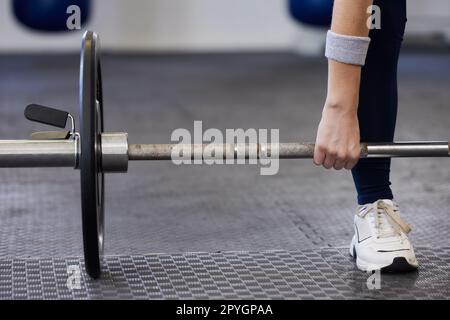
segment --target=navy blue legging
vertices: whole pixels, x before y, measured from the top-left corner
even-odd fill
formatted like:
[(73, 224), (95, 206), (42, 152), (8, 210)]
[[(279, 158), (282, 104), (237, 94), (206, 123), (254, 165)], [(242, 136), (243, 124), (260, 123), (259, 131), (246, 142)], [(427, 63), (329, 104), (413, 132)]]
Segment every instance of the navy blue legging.
[[(375, 0), (373, 4), (379, 6), (381, 10), (381, 29), (371, 29), (369, 36), (371, 40), (365, 65), (362, 69), (359, 106), (358, 113), (361, 137), (361, 141), (368, 142), (393, 142), (397, 112), (397, 64), (406, 23), (406, 0)], [(357, 191), (359, 204), (365, 204), (381, 199), (393, 199), (393, 194), (390, 187), (390, 159), (361, 159), (352, 171), (353, 178)]]

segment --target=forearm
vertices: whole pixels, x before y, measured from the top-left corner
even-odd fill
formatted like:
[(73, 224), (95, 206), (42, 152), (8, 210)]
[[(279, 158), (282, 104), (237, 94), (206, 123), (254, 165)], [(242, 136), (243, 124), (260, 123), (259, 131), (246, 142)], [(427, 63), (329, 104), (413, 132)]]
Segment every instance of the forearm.
[(373, 4), (373, 0), (334, 0), (333, 15), (331, 30), (336, 33), (347, 35), (366, 37), (369, 32), (367, 25), (367, 20), (370, 15), (367, 11), (368, 7)]
[(344, 111), (357, 113), (359, 92), (361, 72), (361, 67), (352, 65), (345, 64), (329, 59), (328, 64), (328, 83), (327, 96), (325, 106), (326, 109), (338, 109)]
[[(361, 66), (346, 64), (330, 59), (328, 65), (328, 84), (327, 101), (324, 108), (339, 109), (343, 111), (356, 113), (357, 109), (361, 72)], [(373, 0), (335, 0), (334, 4), (333, 15), (331, 30), (336, 33), (344, 35), (367, 37), (369, 30), (367, 26), (367, 20), (369, 16), (367, 9), (373, 2)]]

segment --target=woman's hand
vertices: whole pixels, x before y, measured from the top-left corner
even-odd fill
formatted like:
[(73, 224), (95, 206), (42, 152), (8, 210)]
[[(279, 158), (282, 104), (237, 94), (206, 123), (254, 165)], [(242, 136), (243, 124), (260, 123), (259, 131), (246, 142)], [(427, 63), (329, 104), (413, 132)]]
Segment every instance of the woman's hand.
[[(357, 114), (361, 72), (361, 67), (342, 63), (328, 59), (328, 89), (326, 102), (318, 129), (314, 154), (314, 164), (323, 166), (328, 169), (334, 168), (338, 170), (343, 168), (350, 169), (354, 167), (359, 160), (360, 152), (360, 135)], [(339, 34), (368, 37), (369, 31), (366, 23), (369, 16), (368, 6), (372, 5), (373, 0), (352, 1), (348, 0), (334, 0), (333, 15), (331, 30)]]
[(351, 169), (355, 166), (359, 159), (360, 153), (360, 141), (359, 126), (357, 114), (353, 109), (341, 105), (326, 103), (322, 115), (318, 130), (315, 147), (314, 156), (314, 164), (321, 165), (328, 169), (333, 168), (337, 170), (346, 169)]

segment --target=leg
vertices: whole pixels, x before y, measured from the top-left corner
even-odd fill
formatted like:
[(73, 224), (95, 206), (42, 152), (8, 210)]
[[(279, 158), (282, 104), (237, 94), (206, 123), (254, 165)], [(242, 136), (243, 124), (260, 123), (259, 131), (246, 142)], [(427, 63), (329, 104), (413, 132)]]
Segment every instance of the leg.
[[(362, 70), (358, 115), (360, 126), (361, 140), (367, 142), (389, 142), (393, 141), (397, 111), (397, 64), (406, 22), (406, 0), (375, 0), (374, 4), (381, 8), (381, 29), (370, 31), (371, 42), (368, 53), (366, 63)], [(359, 204), (364, 204), (376, 201), (380, 199), (394, 199), (390, 186), (390, 159), (363, 159), (351, 170), (357, 191)]]

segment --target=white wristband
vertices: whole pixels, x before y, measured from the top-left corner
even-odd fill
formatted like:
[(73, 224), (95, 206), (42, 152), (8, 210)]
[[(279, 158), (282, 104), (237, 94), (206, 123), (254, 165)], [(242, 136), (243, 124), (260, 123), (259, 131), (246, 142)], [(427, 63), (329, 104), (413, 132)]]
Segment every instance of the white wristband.
[(365, 63), (367, 53), (370, 42), (370, 37), (363, 37), (343, 35), (335, 33), (330, 30), (327, 33), (325, 55), (328, 59), (336, 60), (336, 61), (347, 64), (363, 66)]

